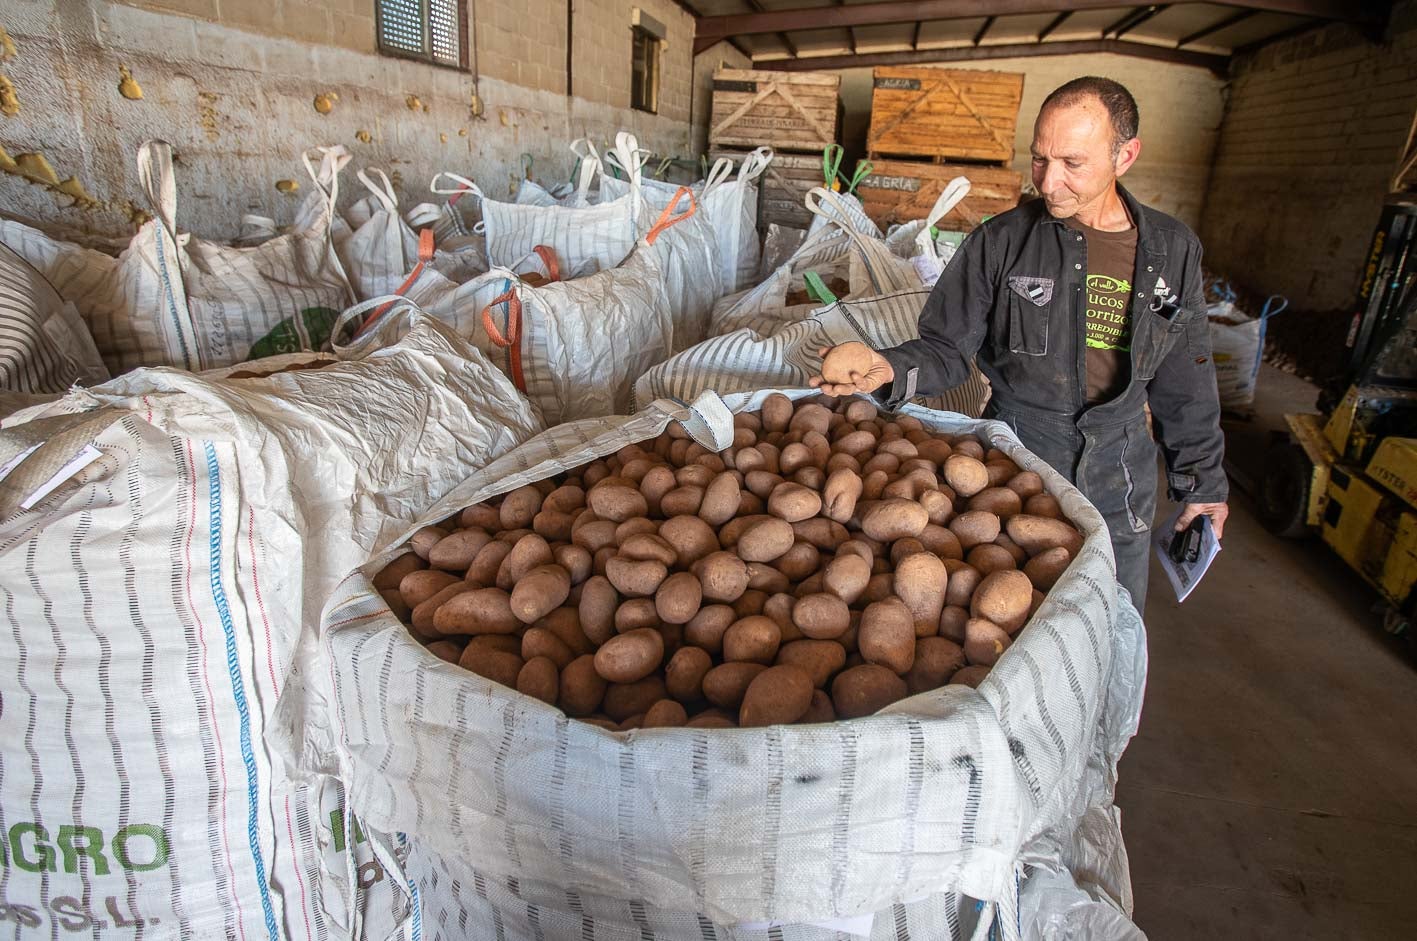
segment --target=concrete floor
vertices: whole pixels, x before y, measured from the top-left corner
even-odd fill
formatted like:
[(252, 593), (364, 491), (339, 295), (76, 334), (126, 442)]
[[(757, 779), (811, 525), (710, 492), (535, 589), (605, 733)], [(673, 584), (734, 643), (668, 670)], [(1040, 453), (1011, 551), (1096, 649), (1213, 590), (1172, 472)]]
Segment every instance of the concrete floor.
[[(1177, 939), (1393, 939), (1417, 937), (1417, 892), (1410, 883), (1417, 860), (1417, 660), (1413, 646), (1382, 632), (1371, 590), (1319, 542), (1285, 542), (1269, 535), (1255, 518), (1253, 501), (1237, 493), (1220, 555), (1204, 581), (1181, 607), (1154, 561), (1146, 615), (1151, 667), (1140, 731), (1123, 758), (1117, 797), (1135, 885), (1135, 921), (1153, 941)], [(1267, 368), (1255, 422), (1226, 426), (1233, 454), (1249, 453), (1282, 411), (1312, 410), (1314, 388)]]

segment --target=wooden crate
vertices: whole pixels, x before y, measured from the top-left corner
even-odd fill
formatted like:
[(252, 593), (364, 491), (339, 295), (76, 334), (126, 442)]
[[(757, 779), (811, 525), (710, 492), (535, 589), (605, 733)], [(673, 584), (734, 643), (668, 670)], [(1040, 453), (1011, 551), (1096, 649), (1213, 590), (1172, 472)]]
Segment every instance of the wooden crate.
[[(814, 217), (804, 204), (804, 197), (812, 188), (822, 186), (824, 181), (823, 162), (821, 154), (792, 154), (775, 152), (774, 157), (759, 179), (758, 227), (764, 230), (772, 223), (797, 228), (807, 228)], [(748, 154), (736, 152), (715, 152), (710, 155), (710, 163), (721, 157), (728, 157), (738, 165)]]
[(857, 190), (867, 213), (884, 231), (891, 225), (926, 218), (948, 182), (959, 175), (968, 178), (972, 187), (965, 199), (936, 224), (941, 230), (970, 231), (986, 217), (1001, 213), (1016, 206), (1020, 198), (1022, 179), (1020, 174), (1010, 169), (972, 165), (942, 165), (933, 162), (874, 161), (874, 172), (859, 183)]
[(840, 125), (839, 76), (821, 73), (720, 69), (714, 76), (709, 140), (711, 149), (756, 148), (767, 144), (777, 150), (798, 151), (820, 151), (837, 140)]
[(867, 148), (872, 160), (878, 155), (988, 161), (1007, 163), (1013, 159), (1015, 132), (1024, 78), (1022, 74), (991, 71), (955, 70), (927, 67), (878, 67), (874, 71), (871, 117)]

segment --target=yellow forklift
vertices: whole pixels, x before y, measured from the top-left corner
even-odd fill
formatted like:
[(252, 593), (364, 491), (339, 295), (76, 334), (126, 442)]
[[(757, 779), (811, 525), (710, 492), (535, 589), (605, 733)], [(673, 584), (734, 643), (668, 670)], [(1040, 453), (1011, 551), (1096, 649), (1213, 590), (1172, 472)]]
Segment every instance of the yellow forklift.
[(1351, 351), (1345, 375), (1319, 397), (1320, 414), (1286, 414), (1289, 431), (1272, 443), (1257, 496), (1261, 518), (1272, 532), (1293, 539), (1315, 533), (1380, 594), (1385, 629), (1395, 634), (1417, 634), (1417, 464), (1417, 204), (1395, 203), (1386, 206), (1370, 252), (1348, 345)]

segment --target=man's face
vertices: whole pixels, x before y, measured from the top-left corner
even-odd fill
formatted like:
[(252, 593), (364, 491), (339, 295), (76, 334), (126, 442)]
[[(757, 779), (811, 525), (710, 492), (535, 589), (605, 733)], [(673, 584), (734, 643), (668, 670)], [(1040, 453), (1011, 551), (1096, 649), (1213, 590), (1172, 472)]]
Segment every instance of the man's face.
[(1108, 113), (1100, 101), (1092, 96), (1072, 104), (1051, 106), (1042, 111), (1037, 118), (1032, 146), (1032, 178), (1036, 189), (1045, 200), (1048, 211), (1055, 218), (1068, 218), (1102, 198), (1113, 186), (1117, 177), (1130, 161), (1125, 150), (1114, 159), (1112, 148), (1113, 133)]

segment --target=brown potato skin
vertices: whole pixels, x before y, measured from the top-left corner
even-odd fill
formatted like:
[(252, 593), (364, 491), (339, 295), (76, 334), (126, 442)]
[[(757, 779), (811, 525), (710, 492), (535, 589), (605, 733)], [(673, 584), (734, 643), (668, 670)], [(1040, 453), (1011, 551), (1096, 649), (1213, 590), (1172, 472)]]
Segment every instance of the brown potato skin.
[(666, 698), (667, 693), (663, 679), (656, 674), (636, 682), (626, 684), (612, 683), (607, 687), (602, 703), (603, 712), (610, 718), (618, 722), (623, 722), (633, 716), (642, 716), (658, 701)]
[(1016, 570), (995, 571), (985, 577), (974, 593), (970, 610), (974, 617), (987, 619), (1011, 635), (1021, 629), (1027, 620), (1032, 601), (1033, 585), (1025, 574)]
[(714, 603), (733, 603), (748, 589), (749, 576), (747, 566), (744, 561), (732, 552), (719, 551), (710, 554), (697, 562), (692, 570), (701, 585), (702, 601)]
[(736, 711), (740, 706), (749, 685), (756, 676), (767, 669), (766, 665), (754, 662), (736, 661), (724, 663), (714, 667), (704, 676), (703, 683), (704, 698), (720, 709)]
[(807, 672), (791, 663), (770, 667), (753, 678), (746, 690), (740, 707), (739, 726), (743, 728), (790, 724), (801, 718), (811, 705), (814, 686)]
[(750, 524), (736, 541), (736, 552), (744, 562), (772, 562), (787, 552), (792, 546), (795, 540), (795, 534), (791, 524), (785, 520), (771, 517)]
[(609, 685), (594, 669), (594, 655), (587, 654), (576, 658), (562, 670), (559, 686), (558, 706), (569, 716), (582, 717), (590, 715), (598, 709)]
[(958, 644), (962, 644), (966, 638), (966, 626), (971, 614), (966, 606), (947, 605), (942, 612), (939, 635)]
[(760, 614), (742, 618), (731, 625), (723, 636), (723, 657), (726, 662), (742, 661), (760, 663), (765, 665), (773, 663), (781, 643), (781, 631), (772, 619)]
[(653, 596), (668, 574), (668, 569), (663, 563), (655, 560), (638, 561), (617, 556), (607, 560), (605, 576), (620, 594), (627, 597), (646, 597)]
[(513, 614), (524, 624), (532, 624), (562, 605), (569, 596), (571, 582), (569, 572), (557, 565), (551, 564), (537, 567), (526, 574), (517, 582), (510, 595), (510, 603)]
[(822, 496), (815, 491), (799, 483), (785, 482), (774, 488), (767, 501), (767, 509), (770, 514), (789, 523), (802, 521), (816, 516), (822, 507)]
[(665, 680), (667, 691), (672, 698), (682, 703), (692, 703), (703, 699), (703, 678), (714, 665), (713, 660), (707, 651), (695, 646), (684, 646), (674, 653), (665, 668)]
[(1023, 513), (1030, 515), (1062, 520), (1064, 517), (1060, 505), (1055, 497), (1045, 492), (1036, 494), (1025, 499)]
[(1071, 562), (1071, 555), (1066, 548), (1059, 546), (1039, 553), (1025, 564), (1023, 570), (1036, 589), (1045, 593), (1053, 587)]
[(955, 446), (956, 453), (947, 458), (943, 468), (943, 474), (950, 487), (962, 497), (968, 498), (986, 489), (990, 484), (988, 471), (983, 462), (965, 451), (967, 446), (963, 443)]
[(419, 569), (406, 574), (400, 581), (398, 587), (399, 593), (403, 600), (411, 609), (415, 609), (421, 604), (439, 593), (449, 586), (460, 581), (457, 576), (450, 573), (429, 569)]
[(885, 542), (908, 537), (918, 537), (929, 522), (928, 512), (916, 501), (899, 498), (888, 498), (874, 503), (861, 515), (861, 529), (870, 538)]
[(555, 663), (547, 657), (539, 656), (527, 661), (520, 670), (515, 684), (517, 691), (549, 705), (555, 706), (558, 698), (560, 674)]
[(864, 593), (871, 577), (871, 563), (855, 553), (844, 553), (839, 552), (826, 566), (823, 573), (823, 586), (826, 591), (836, 596), (848, 605), (854, 604)]
[(689, 572), (676, 572), (668, 577), (660, 586), (655, 596), (655, 608), (660, 620), (668, 624), (687, 624), (698, 611), (702, 602), (702, 588), (697, 577)]
[(908, 691), (905, 681), (886, 667), (875, 664), (864, 664), (847, 669), (839, 674), (832, 683), (831, 696), (834, 708), (839, 718), (846, 719), (858, 718), (870, 715), (906, 696)]
[(835, 595), (825, 592), (817, 592), (800, 597), (792, 609), (792, 621), (806, 638), (821, 640), (832, 640), (840, 637), (850, 627), (850, 612), (845, 601)]
[(1004, 548), (994, 543), (986, 543), (974, 546), (966, 556), (966, 563), (986, 576), (996, 571), (1016, 569), (1017, 563), (1013, 556)]
[(1082, 535), (1070, 524), (1063, 520), (1025, 514), (1019, 514), (1009, 519), (1006, 526), (1009, 537), (1031, 556), (1056, 547), (1066, 548), (1072, 556), (1076, 556), (1083, 544)]
[(657, 701), (645, 714), (640, 728), (644, 729), (665, 728), (676, 728), (685, 726), (688, 721), (688, 715), (683, 705), (673, 700), (666, 699)]
[(914, 664), (917, 633), (913, 615), (909, 608), (899, 598), (890, 598), (870, 605), (863, 612), (857, 640), (859, 652), (866, 663), (882, 665), (896, 674), (906, 674)]
[(376, 590), (398, 589), (404, 577), (413, 572), (425, 569), (427, 562), (414, 553), (406, 553), (391, 561), (373, 577), (372, 583)]
[(812, 695), (811, 703), (806, 713), (797, 720), (799, 724), (822, 724), (834, 722), (838, 719), (830, 697), (823, 689), (815, 689)]
[(966, 625), (966, 637), (962, 646), (966, 656), (971, 664), (992, 667), (1011, 643), (1009, 635), (999, 626), (985, 619), (972, 617)]
[(944, 637), (936, 636), (917, 639), (914, 663), (905, 676), (909, 694), (914, 695), (936, 689), (946, 684), (957, 671), (965, 666), (966, 660), (962, 646)]
[(951, 522), (949, 528), (958, 538), (961, 546), (966, 553), (976, 545), (992, 542), (999, 534), (1001, 530), (999, 517), (987, 511), (975, 510), (959, 514)]
[[(522, 625), (511, 609), (510, 594), (497, 588), (484, 588), (463, 592), (447, 600), (433, 613), (433, 628), (441, 634), (477, 635), (482, 634), (510, 634), (516, 632)], [(516, 684), (514, 677), (510, 685)]]
[(662, 635), (655, 629), (642, 628), (612, 637), (594, 653), (594, 663), (597, 673), (608, 682), (623, 684), (635, 683), (647, 677), (659, 667), (664, 657), (664, 644)]
[(977, 688), (987, 676), (990, 668), (982, 665), (968, 665), (957, 671), (949, 680), (949, 685), (964, 685), (973, 688)]
[(517, 654), (474, 647), (470, 644), (464, 651), (459, 661), (460, 666), (479, 676), (515, 690), (518, 677), (523, 665), (522, 658)]
[(921, 551), (912, 553), (902, 558), (895, 568), (894, 587), (896, 595), (909, 610), (913, 618), (916, 636), (923, 637), (937, 633), (940, 614), (945, 604), (948, 575), (946, 567), (940, 558), (928, 552)]
[(817, 640), (804, 638), (783, 644), (776, 659), (776, 664), (790, 664), (800, 667), (810, 676), (815, 687), (824, 689), (831, 678), (844, 667), (847, 655), (845, 649), (839, 642), (832, 640)]
[(990, 487), (969, 498), (965, 508), (970, 511), (980, 510), (989, 512), (1004, 519), (1022, 512), (1022, 500), (1015, 491), (1006, 487)]

